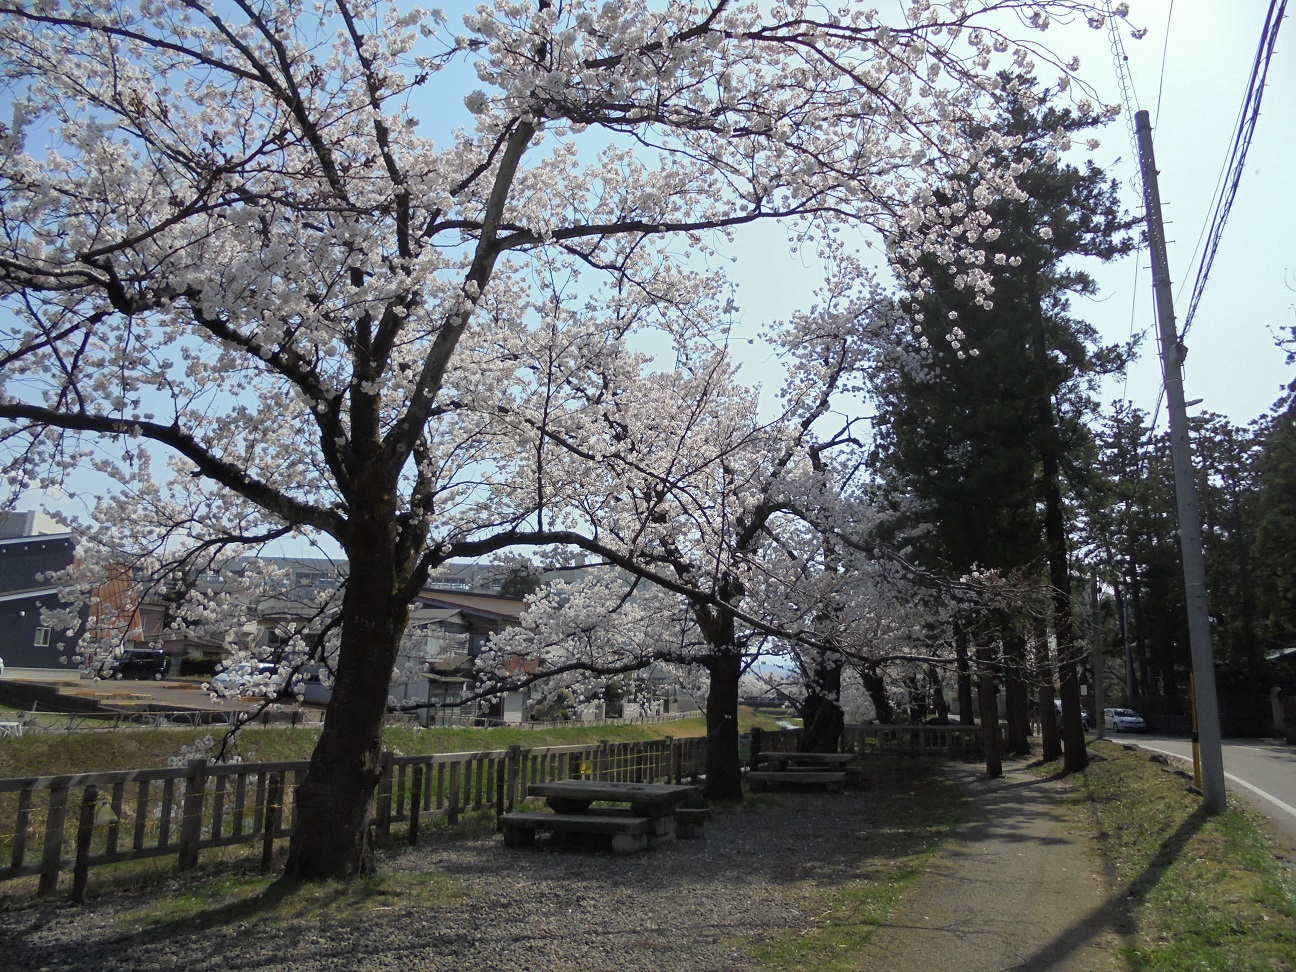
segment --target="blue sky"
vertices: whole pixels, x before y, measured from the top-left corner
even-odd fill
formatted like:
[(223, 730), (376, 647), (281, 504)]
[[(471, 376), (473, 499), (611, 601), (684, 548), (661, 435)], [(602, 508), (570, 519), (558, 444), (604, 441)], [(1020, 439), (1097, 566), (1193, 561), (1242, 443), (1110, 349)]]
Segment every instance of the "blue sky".
[[(1287, 23), (1280, 34), (1260, 123), (1218, 258), (1187, 341), (1186, 396), (1241, 423), (1265, 413), (1296, 373), (1273, 340), (1296, 325), (1296, 188), (1290, 174), (1296, 145), (1296, 24)], [(1175, 288), (1177, 318), (1182, 323), (1206, 225), (1217, 194), (1269, 0), (1133, 0), (1130, 22), (1149, 31), (1143, 40), (1124, 42), (1135, 101), (1131, 108), (1150, 110), (1170, 247), (1169, 262)], [(1126, 381), (1110, 385), (1104, 398), (1126, 397), (1150, 412), (1157, 408), (1161, 379), (1152, 333), (1155, 321), (1147, 254), (1096, 271), (1104, 288), (1098, 299), (1077, 301), (1076, 309), (1114, 342), (1146, 330), (1145, 350)], [(742, 309), (738, 337), (754, 337), (762, 325), (807, 303), (819, 273), (805, 256), (791, 257), (781, 227), (767, 226), (744, 235), (735, 251), (741, 260), (734, 267)], [(1047, 35), (1053, 48), (1082, 55), (1082, 74), (1106, 102), (1121, 100), (1108, 35), (1080, 27)], [(1123, 119), (1108, 128), (1095, 160), (1126, 185), (1128, 206), (1140, 208), (1136, 153)], [(735, 347), (750, 379), (778, 383), (761, 345), (740, 340)], [(464, 4), (452, 4), (452, 26)], [(440, 111), (425, 111), (425, 122), (436, 127), (432, 117)], [(463, 115), (457, 102), (448, 113)]]
[[(1186, 398), (1203, 400), (1201, 406), (1243, 424), (1268, 410), (1295, 374), (1273, 337), (1296, 326), (1296, 187), (1290, 175), (1296, 156), (1296, 26), (1287, 22), (1280, 31), (1258, 127), (1222, 243), (1187, 338)], [(1128, 22), (1149, 31), (1143, 40), (1123, 39), (1134, 100), (1129, 113), (1145, 108), (1151, 116), (1178, 323), (1182, 328), (1207, 226), (1234, 134), (1269, 0), (1134, 0)], [(1103, 400), (1126, 398), (1150, 413), (1156, 409), (1161, 385), (1148, 254), (1144, 251), (1121, 262), (1092, 269), (1103, 287), (1097, 299), (1078, 299), (1074, 309), (1114, 342), (1145, 331), (1144, 351), (1125, 381), (1108, 384)], [(767, 227), (743, 240), (737, 270), (746, 333), (755, 332), (759, 318), (786, 315), (814, 284), (816, 269), (786, 257), (778, 228)], [(1081, 55), (1081, 73), (1107, 103), (1122, 101), (1108, 33), (1080, 27), (1046, 35), (1054, 49)], [(1137, 155), (1123, 116), (1105, 130), (1095, 161), (1126, 186), (1127, 205), (1142, 214)], [(762, 349), (738, 345), (751, 377), (764, 374)]]

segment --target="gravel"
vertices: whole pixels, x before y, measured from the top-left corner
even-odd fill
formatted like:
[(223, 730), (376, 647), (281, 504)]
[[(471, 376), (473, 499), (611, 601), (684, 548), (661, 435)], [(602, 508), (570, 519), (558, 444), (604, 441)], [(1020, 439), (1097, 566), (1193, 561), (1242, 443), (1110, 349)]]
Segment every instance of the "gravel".
[(38, 970), (234, 972), (275, 967), (290, 972), (361, 969), (409, 972), (737, 972), (750, 967), (749, 951), (764, 936), (813, 924), (823, 889), (861, 873), (869, 864), (859, 840), (871, 830), (870, 794), (851, 790), (842, 794), (790, 793), (763, 796), (753, 810), (715, 813), (702, 840), (676, 840), (635, 855), (616, 855), (600, 847), (558, 848), (544, 837), (530, 848), (506, 849), (499, 834), (472, 836), (451, 829), (427, 836), (418, 848), (388, 855), (379, 864), (397, 886), (428, 874), (431, 905), (396, 898), (291, 918), (212, 906), (200, 919), (131, 930), (132, 914), (158, 895), (198, 892), (218, 878), (216, 870), (178, 875), (144, 889), (96, 891), (93, 873), (88, 903), (81, 908), (62, 901), (11, 901), (0, 912), (0, 966), (7, 972)]

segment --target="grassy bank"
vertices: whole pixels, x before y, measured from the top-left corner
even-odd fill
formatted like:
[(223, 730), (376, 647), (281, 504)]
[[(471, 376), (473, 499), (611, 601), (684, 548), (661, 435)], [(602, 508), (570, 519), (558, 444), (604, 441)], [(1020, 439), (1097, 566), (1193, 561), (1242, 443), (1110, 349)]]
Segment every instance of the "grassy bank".
[[(0, 740), (0, 778), (24, 777), (163, 767), (173, 758), (202, 755), (222, 741), (219, 729), (131, 729), (118, 731), (30, 732), (20, 738)], [(450, 727), (425, 729), (397, 726), (386, 729), (387, 746), (399, 754), (408, 755), (504, 750), (515, 744), (528, 748), (605, 741), (619, 742), (702, 736), (705, 732), (705, 719), (693, 718), (670, 723), (587, 727), (559, 726), (543, 729)], [(318, 736), (319, 726), (283, 727), (248, 726), (238, 731), (232, 750), (245, 762), (259, 762), (308, 759)], [(741, 710), (740, 730), (747, 733), (753, 726), (774, 729), (774, 719)], [(211, 747), (202, 743), (211, 738)]]
[(1074, 777), (1073, 798), (1095, 827), (1117, 892), (1130, 898), (1137, 923), (1137, 940), (1128, 947), (1131, 965), (1141, 972), (1279, 972), (1296, 969), (1296, 874), (1278, 860), (1265, 837), (1260, 817), (1233, 799), (1225, 812), (1209, 816), (1175, 765), (1152, 760), (1147, 752), (1100, 742), (1093, 749), (1104, 758)]

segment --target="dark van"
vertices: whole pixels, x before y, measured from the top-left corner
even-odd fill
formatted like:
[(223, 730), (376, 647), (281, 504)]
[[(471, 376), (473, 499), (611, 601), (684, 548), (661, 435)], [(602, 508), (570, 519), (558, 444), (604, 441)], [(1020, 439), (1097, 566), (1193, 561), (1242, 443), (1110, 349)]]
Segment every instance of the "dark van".
[(168, 666), (168, 660), (164, 651), (151, 649), (126, 649), (122, 655), (110, 661), (105, 674), (115, 679), (145, 679), (162, 680)]

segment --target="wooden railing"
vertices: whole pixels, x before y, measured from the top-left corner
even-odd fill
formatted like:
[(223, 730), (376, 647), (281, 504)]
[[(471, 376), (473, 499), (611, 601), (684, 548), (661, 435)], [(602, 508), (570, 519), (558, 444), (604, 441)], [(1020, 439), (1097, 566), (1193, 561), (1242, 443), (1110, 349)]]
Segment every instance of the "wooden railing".
[[(979, 755), (982, 751), (981, 726), (955, 725), (845, 725), (840, 751), (868, 754), (955, 756)], [(766, 731), (752, 745), (764, 752), (796, 752), (801, 734), (801, 729)]]
[[(82, 900), (90, 868), (131, 860), (174, 855), (181, 870), (197, 866), (201, 850), (250, 843), (262, 845), (262, 867), (270, 867), (275, 841), (294, 835), (297, 809), (295, 795), (308, 767), (308, 762), (213, 764), (199, 758), (182, 767), (0, 780), (0, 881), (38, 876), (38, 894), (54, 893), (63, 872), (73, 871), (73, 900)], [(473, 753), (398, 756), (388, 753), (376, 795), (371, 825), (380, 841), (390, 838), (394, 824), (406, 824), (408, 840), (417, 841), (420, 822), (443, 817), (455, 824), (463, 813), (492, 809), (503, 814), (522, 802), (530, 783), (577, 777), (640, 782), (679, 781), (705, 773), (704, 738), (662, 740), (511, 749)]]
[(844, 729), (842, 751), (881, 754), (953, 756), (974, 756), (982, 754), (982, 726), (956, 725), (847, 725)]

